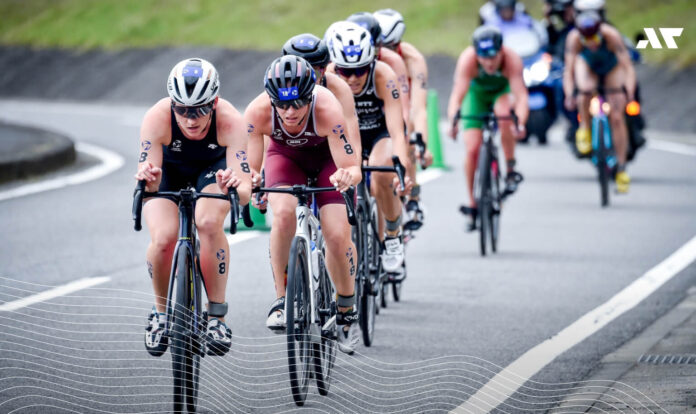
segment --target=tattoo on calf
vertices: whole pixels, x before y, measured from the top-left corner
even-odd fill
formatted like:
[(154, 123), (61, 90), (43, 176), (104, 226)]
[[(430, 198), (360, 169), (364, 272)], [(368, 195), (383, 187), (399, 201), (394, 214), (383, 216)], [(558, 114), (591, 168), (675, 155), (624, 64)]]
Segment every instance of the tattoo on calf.
[(152, 280), (153, 277), (153, 266), (151, 262), (149, 261), (147, 261), (147, 266), (149, 275)]
[(348, 252), (347, 250), (346, 256), (348, 260), (350, 268), (349, 270), (351, 276), (354, 276), (355, 274), (356, 269), (355, 262), (354, 258), (353, 249), (352, 247), (349, 247)]
[(220, 262), (218, 266), (218, 270), (219, 274), (224, 275), (226, 271), (226, 262), (225, 264), (226, 253), (224, 249), (219, 249), (216, 253), (216, 257)]

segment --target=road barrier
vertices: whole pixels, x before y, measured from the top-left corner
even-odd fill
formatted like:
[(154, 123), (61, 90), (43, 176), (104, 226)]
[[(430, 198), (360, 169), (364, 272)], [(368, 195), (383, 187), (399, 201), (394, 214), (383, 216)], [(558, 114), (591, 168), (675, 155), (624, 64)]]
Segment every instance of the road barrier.
[(439, 114), (438, 95), (436, 90), (432, 89), (428, 90), (427, 105), (428, 133), (428, 141), (427, 146), (433, 156), (433, 162), (432, 167), (445, 169), (446, 167), (441, 145), (439, 125), (440, 118)]

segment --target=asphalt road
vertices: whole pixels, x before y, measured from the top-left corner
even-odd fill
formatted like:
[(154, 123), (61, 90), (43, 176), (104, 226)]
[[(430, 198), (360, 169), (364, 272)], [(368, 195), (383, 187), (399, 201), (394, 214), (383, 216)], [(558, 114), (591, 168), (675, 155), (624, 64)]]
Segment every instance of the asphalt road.
[[(305, 410), (313, 412), (447, 412), (464, 402), (501, 369), (615, 295), (696, 235), (696, 164), (693, 156), (651, 149), (643, 151), (630, 169), (633, 179), (630, 195), (612, 196), (611, 207), (601, 210), (595, 174), (589, 163), (574, 160), (563, 143), (555, 141), (548, 148), (520, 147), (517, 162), (526, 179), (519, 191), (504, 207), (499, 254), (484, 258), (479, 257), (476, 235), (463, 233), (464, 221), (456, 209), (464, 200), (464, 183), (461, 171), (462, 143), (445, 143), (447, 161), (452, 168), (422, 188), (427, 208), (426, 224), (408, 247), (409, 277), (404, 286), (402, 303), (390, 302), (378, 317), (374, 347), (360, 347), (355, 356), (339, 355), (330, 396), (320, 397), (313, 386)], [(0, 226), (5, 237), (0, 253), (0, 301), (8, 302), (83, 278), (110, 277), (105, 283), (9, 312), (0, 312), (0, 412), (28, 413), (32, 412), (169, 412), (171, 395), (170, 358), (151, 358), (144, 349), (142, 335), (153, 298), (143, 256), (148, 242), (147, 232), (133, 232), (130, 211), (137, 157), (138, 125), (146, 108), (110, 105), (0, 100), (0, 116), (3, 120), (45, 127), (116, 153), (125, 159), (125, 165), (114, 173), (86, 183), (0, 201)], [(200, 408), (202, 412), (286, 412), (296, 410), (289, 391), (284, 337), (269, 334), (263, 323), (273, 296), (266, 234), (233, 244), (227, 295), (234, 338), (232, 350), (225, 358), (203, 358)], [(586, 377), (598, 361), (673, 307), (696, 281), (696, 267), (692, 264), (637, 306), (550, 363), (496, 412), (547, 411), (564, 397), (564, 388)], [(634, 398), (643, 398), (637, 389)]]

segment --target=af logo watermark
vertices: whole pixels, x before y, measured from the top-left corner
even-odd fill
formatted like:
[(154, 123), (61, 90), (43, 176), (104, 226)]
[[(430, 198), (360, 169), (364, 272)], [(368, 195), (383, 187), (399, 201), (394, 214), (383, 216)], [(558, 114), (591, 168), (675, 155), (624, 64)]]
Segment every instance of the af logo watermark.
[[(638, 49), (645, 49), (649, 44), (652, 49), (662, 49), (662, 44), (654, 28), (644, 28), (647, 38), (639, 41), (636, 47)], [(659, 28), (660, 33), (668, 49), (679, 49), (674, 38), (681, 36), (683, 28)]]

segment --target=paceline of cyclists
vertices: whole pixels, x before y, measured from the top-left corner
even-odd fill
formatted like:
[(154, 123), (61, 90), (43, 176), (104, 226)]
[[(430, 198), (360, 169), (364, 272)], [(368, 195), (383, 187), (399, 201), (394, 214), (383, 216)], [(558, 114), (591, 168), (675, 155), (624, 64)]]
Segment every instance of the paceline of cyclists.
[[(269, 302), (266, 325), (273, 333), (285, 333), (285, 295), (289, 250), (296, 226), (294, 196), (277, 193), (251, 198), (251, 189), (261, 185), (262, 170), (266, 187), (288, 187), (312, 182), (321, 187), (335, 187), (337, 191), (316, 194), (322, 233), (326, 243), (326, 266), (336, 289), (338, 344), (341, 351), (352, 354), (359, 340), (355, 290), (356, 262), (358, 255), (346, 217), (345, 200), (339, 195), (362, 180), (361, 165), (390, 166), (395, 155), (408, 171), (403, 192), (394, 173), (372, 173), (370, 187), (379, 211), (380, 260), (385, 271), (404, 274), (404, 230), (417, 231), (424, 219), (416, 173), (417, 162), (425, 169), (434, 160), (429, 150), (426, 103), (428, 72), (425, 57), (411, 44), (402, 40), (406, 27), (401, 15), (392, 9), (355, 13), (343, 21), (332, 23), (322, 38), (311, 34), (298, 34), (282, 45), (282, 55), (272, 61), (261, 78), (265, 87), (242, 113), (220, 95), (220, 81), (214, 64), (199, 58), (186, 59), (173, 66), (166, 83), (169, 97), (161, 99), (148, 110), (141, 125), (139, 163), (135, 179), (146, 181), (146, 191), (174, 191), (191, 186), (200, 192), (226, 194), (231, 186), (237, 189), (241, 204), (271, 209), (270, 258), (276, 300), (268, 284)], [(482, 138), (482, 122), (468, 117), (460, 126), (458, 117), (491, 113), (509, 119), (498, 122), (506, 168), (504, 193), (513, 194), (522, 180), (515, 157), (515, 142), (526, 136), (525, 124), (530, 113), (522, 59), (504, 42), (504, 25), (524, 24), (530, 19), (515, 0), (496, 0), (485, 5), (494, 15), (473, 33), (471, 44), (458, 57), (447, 112), (450, 137), (456, 138), (459, 128), (466, 144), (465, 173), (470, 204), (463, 210), (471, 216), (470, 231), (475, 228), (477, 210), (473, 193), (475, 171)], [(575, 14), (570, 0), (547, 0), (549, 9), (573, 12), (561, 32), (564, 52), (563, 101), (568, 110), (580, 109), (580, 124), (576, 134), (578, 152), (589, 153), (589, 99), (586, 94), (601, 85), (626, 91), (608, 96), (613, 108), (623, 108), (635, 95), (635, 74), (619, 32), (604, 21), (602, 0), (576, 0), (576, 7), (596, 3), (595, 9), (581, 8)], [(202, 198), (196, 202), (195, 221), (200, 242), (200, 266), (207, 291), (209, 316), (206, 339), (214, 355), (222, 355), (230, 349), (232, 332), (225, 319), (228, 307), (224, 297), (231, 252), (223, 231), (223, 222), (230, 209), (229, 202)], [(161, 356), (168, 348), (165, 311), (173, 253), (179, 224), (177, 204), (168, 198), (148, 198), (142, 210), (152, 239), (145, 255), (156, 299), (145, 331), (145, 347), (152, 356)], [(630, 181), (626, 169), (627, 135), (623, 111), (615, 110), (609, 115), (618, 163), (615, 173), (618, 191), (626, 193)], [(512, 111), (518, 122), (509, 121)]]

